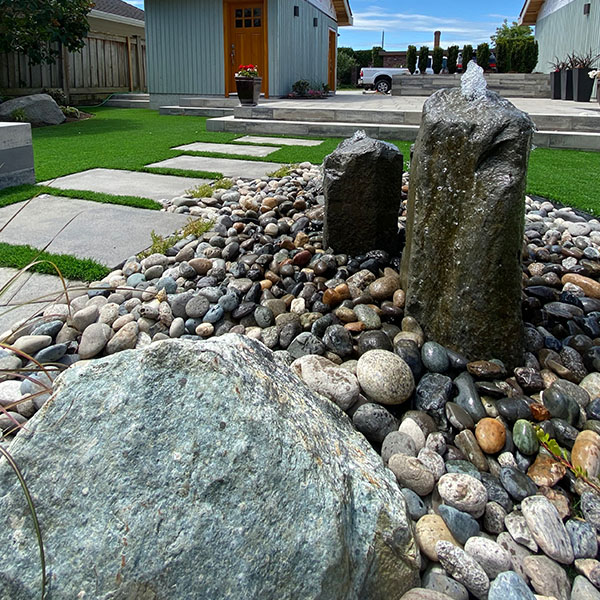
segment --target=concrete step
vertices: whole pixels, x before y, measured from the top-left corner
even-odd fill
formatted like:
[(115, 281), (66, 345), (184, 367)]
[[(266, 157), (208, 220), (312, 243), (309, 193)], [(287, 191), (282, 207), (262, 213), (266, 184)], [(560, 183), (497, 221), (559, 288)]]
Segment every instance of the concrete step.
[(389, 110), (320, 108), (300, 106), (296, 107), (280, 107), (275, 103), (255, 106), (254, 107), (236, 106), (233, 112), (235, 118), (250, 119), (288, 121), (302, 121), (332, 123), (332, 122), (385, 124), (406, 125), (419, 125), (421, 120), (421, 111), (399, 111)]
[(547, 130), (534, 132), (533, 143), (535, 146), (543, 148), (566, 149), (600, 151), (600, 133), (596, 132), (595, 133), (583, 131), (568, 131)]
[(126, 99), (137, 100), (149, 100), (150, 97), (148, 93), (138, 93), (133, 92), (129, 93), (113, 94), (111, 99), (117, 99), (122, 100)]
[(115, 107), (120, 108), (150, 108), (150, 103), (148, 98), (147, 100), (141, 99), (118, 99), (112, 98), (106, 102), (105, 106)]
[[(358, 129), (362, 129), (372, 137), (380, 139), (393, 139), (409, 141), (415, 141), (419, 129), (419, 125), (411, 125), (363, 123), (300, 121), (265, 119), (245, 119), (228, 116), (207, 120), (206, 127), (208, 131), (215, 131), (238, 132), (250, 134), (272, 134), (332, 137), (347, 137), (351, 135)], [(600, 133), (595, 133), (583, 131), (571, 131), (541, 130), (534, 133), (533, 144), (538, 147), (600, 151)]]
[(250, 133), (296, 135), (322, 137), (349, 137), (358, 129), (365, 130), (367, 134), (374, 138), (385, 139), (415, 140), (419, 127), (418, 125), (409, 125), (387, 124), (330, 122), (312, 121), (299, 121), (264, 119), (239, 119), (232, 116), (208, 119), (206, 125), (208, 131), (218, 131)]
[(233, 108), (223, 107), (206, 107), (184, 106), (163, 106), (159, 108), (159, 114), (162, 115), (196, 116), (203, 117), (221, 117), (231, 115), (233, 115)]
[[(233, 111), (235, 118), (248, 119), (292, 121), (305, 121), (330, 123), (334, 122), (406, 125), (420, 125), (421, 117), (421, 111), (403, 111), (360, 109), (348, 109), (297, 107), (279, 107), (274, 103), (249, 107), (236, 106)], [(538, 130), (569, 131), (585, 131), (593, 133), (600, 131), (600, 115), (569, 115), (531, 114)]]
[(239, 101), (236, 95), (232, 97), (181, 97), (178, 104), (183, 107), (208, 107), (215, 108), (234, 107), (239, 105)]

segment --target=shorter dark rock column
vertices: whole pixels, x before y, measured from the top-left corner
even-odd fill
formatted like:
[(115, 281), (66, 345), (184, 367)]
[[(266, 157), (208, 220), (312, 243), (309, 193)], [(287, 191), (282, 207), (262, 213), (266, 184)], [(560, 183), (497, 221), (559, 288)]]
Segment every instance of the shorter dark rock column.
[(428, 337), (473, 359), (494, 357), (503, 360), (509, 368), (516, 366), (523, 357), (523, 325), (521, 313), (521, 253), (524, 223), (524, 196), (528, 158), (534, 126), (530, 118), (496, 93), (485, 90), (484, 76), (472, 71), (478, 67), (474, 64), (463, 78), (462, 89), (439, 90), (426, 101), (411, 167), (411, 177), (407, 213), (406, 247), (402, 257), (401, 280), (406, 293), (406, 313), (417, 318)]
[(377, 249), (395, 252), (398, 248), (398, 217), (401, 195), (403, 164), (403, 157), (399, 150), (391, 144), (367, 137), (364, 131), (357, 131), (352, 137), (342, 142), (334, 152), (324, 159), (324, 191), (325, 197), (324, 244), (333, 248), (337, 253), (360, 254)]

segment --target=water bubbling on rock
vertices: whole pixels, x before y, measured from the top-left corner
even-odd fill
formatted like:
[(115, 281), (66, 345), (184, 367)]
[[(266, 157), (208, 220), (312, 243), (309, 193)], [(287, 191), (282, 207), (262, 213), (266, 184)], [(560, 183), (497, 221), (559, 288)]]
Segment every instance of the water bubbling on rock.
[(484, 77), (484, 70), (472, 60), (468, 64), (466, 72), (461, 76), (461, 94), (468, 100), (475, 100), (484, 97), (487, 91), (487, 83)]

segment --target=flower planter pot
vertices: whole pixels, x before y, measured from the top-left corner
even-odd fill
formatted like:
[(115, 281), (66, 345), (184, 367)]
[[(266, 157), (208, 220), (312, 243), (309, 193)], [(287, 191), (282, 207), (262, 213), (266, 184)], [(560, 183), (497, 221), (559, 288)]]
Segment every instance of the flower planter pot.
[(573, 100), (573, 69), (566, 69), (561, 71), (561, 100)]
[(551, 97), (551, 99), (561, 99), (561, 71), (557, 71), (550, 73)]
[(588, 74), (592, 69), (586, 68), (576, 68), (573, 72), (573, 100), (580, 102), (589, 102), (590, 100), (594, 82), (594, 80), (590, 78)]
[(262, 78), (258, 77), (237, 77), (235, 78), (238, 97), (241, 105), (246, 106), (257, 106), (262, 82)]

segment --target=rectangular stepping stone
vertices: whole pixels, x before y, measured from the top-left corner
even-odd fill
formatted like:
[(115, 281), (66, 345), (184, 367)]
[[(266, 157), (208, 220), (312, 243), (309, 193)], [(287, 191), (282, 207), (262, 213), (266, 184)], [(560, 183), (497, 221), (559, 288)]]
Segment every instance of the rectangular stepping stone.
[[(32, 200), (0, 234), (0, 241), (12, 244), (26, 244), (36, 248), (42, 248), (52, 240), (61, 229), (73, 216), (78, 215), (51, 243), (47, 252), (70, 255), (79, 258), (91, 258), (111, 268), (133, 255), (147, 248), (151, 243), (150, 233), (154, 229), (159, 235), (167, 236), (186, 225), (189, 215), (170, 213), (47, 195), (43, 194)], [(18, 203), (0, 208), (0, 229), (25, 204)]]
[(240, 145), (211, 143), (198, 142), (179, 146), (172, 148), (176, 150), (200, 152), (217, 152), (225, 154), (240, 155), (263, 157), (273, 153), (281, 148), (275, 147), (245, 146)]
[(248, 135), (236, 139), (235, 141), (240, 142), (263, 144), (275, 144), (287, 146), (316, 146), (321, 144), (324, 140), (309, 140), (297, 138), (277, 138), (262, 136), (254, 136)]
[(125, 195), (142, 197), (155, 200), (170, 199), (184, 194), (186, 190), (213, 181), (208, 179), (180, 177), (123, 170), (97, 168), (57, 178), (42, 184), (52, 187), (63, 189), (83, 190), (116, 195)]
[(259, 178), (277, 170), (283, 166), (279, 163), (254, 161), (181, 155), (181, 156), (146, 165), (149, 167), (168, 168), (190, 170), (196, 170), (222, 173), (226, 177)]

